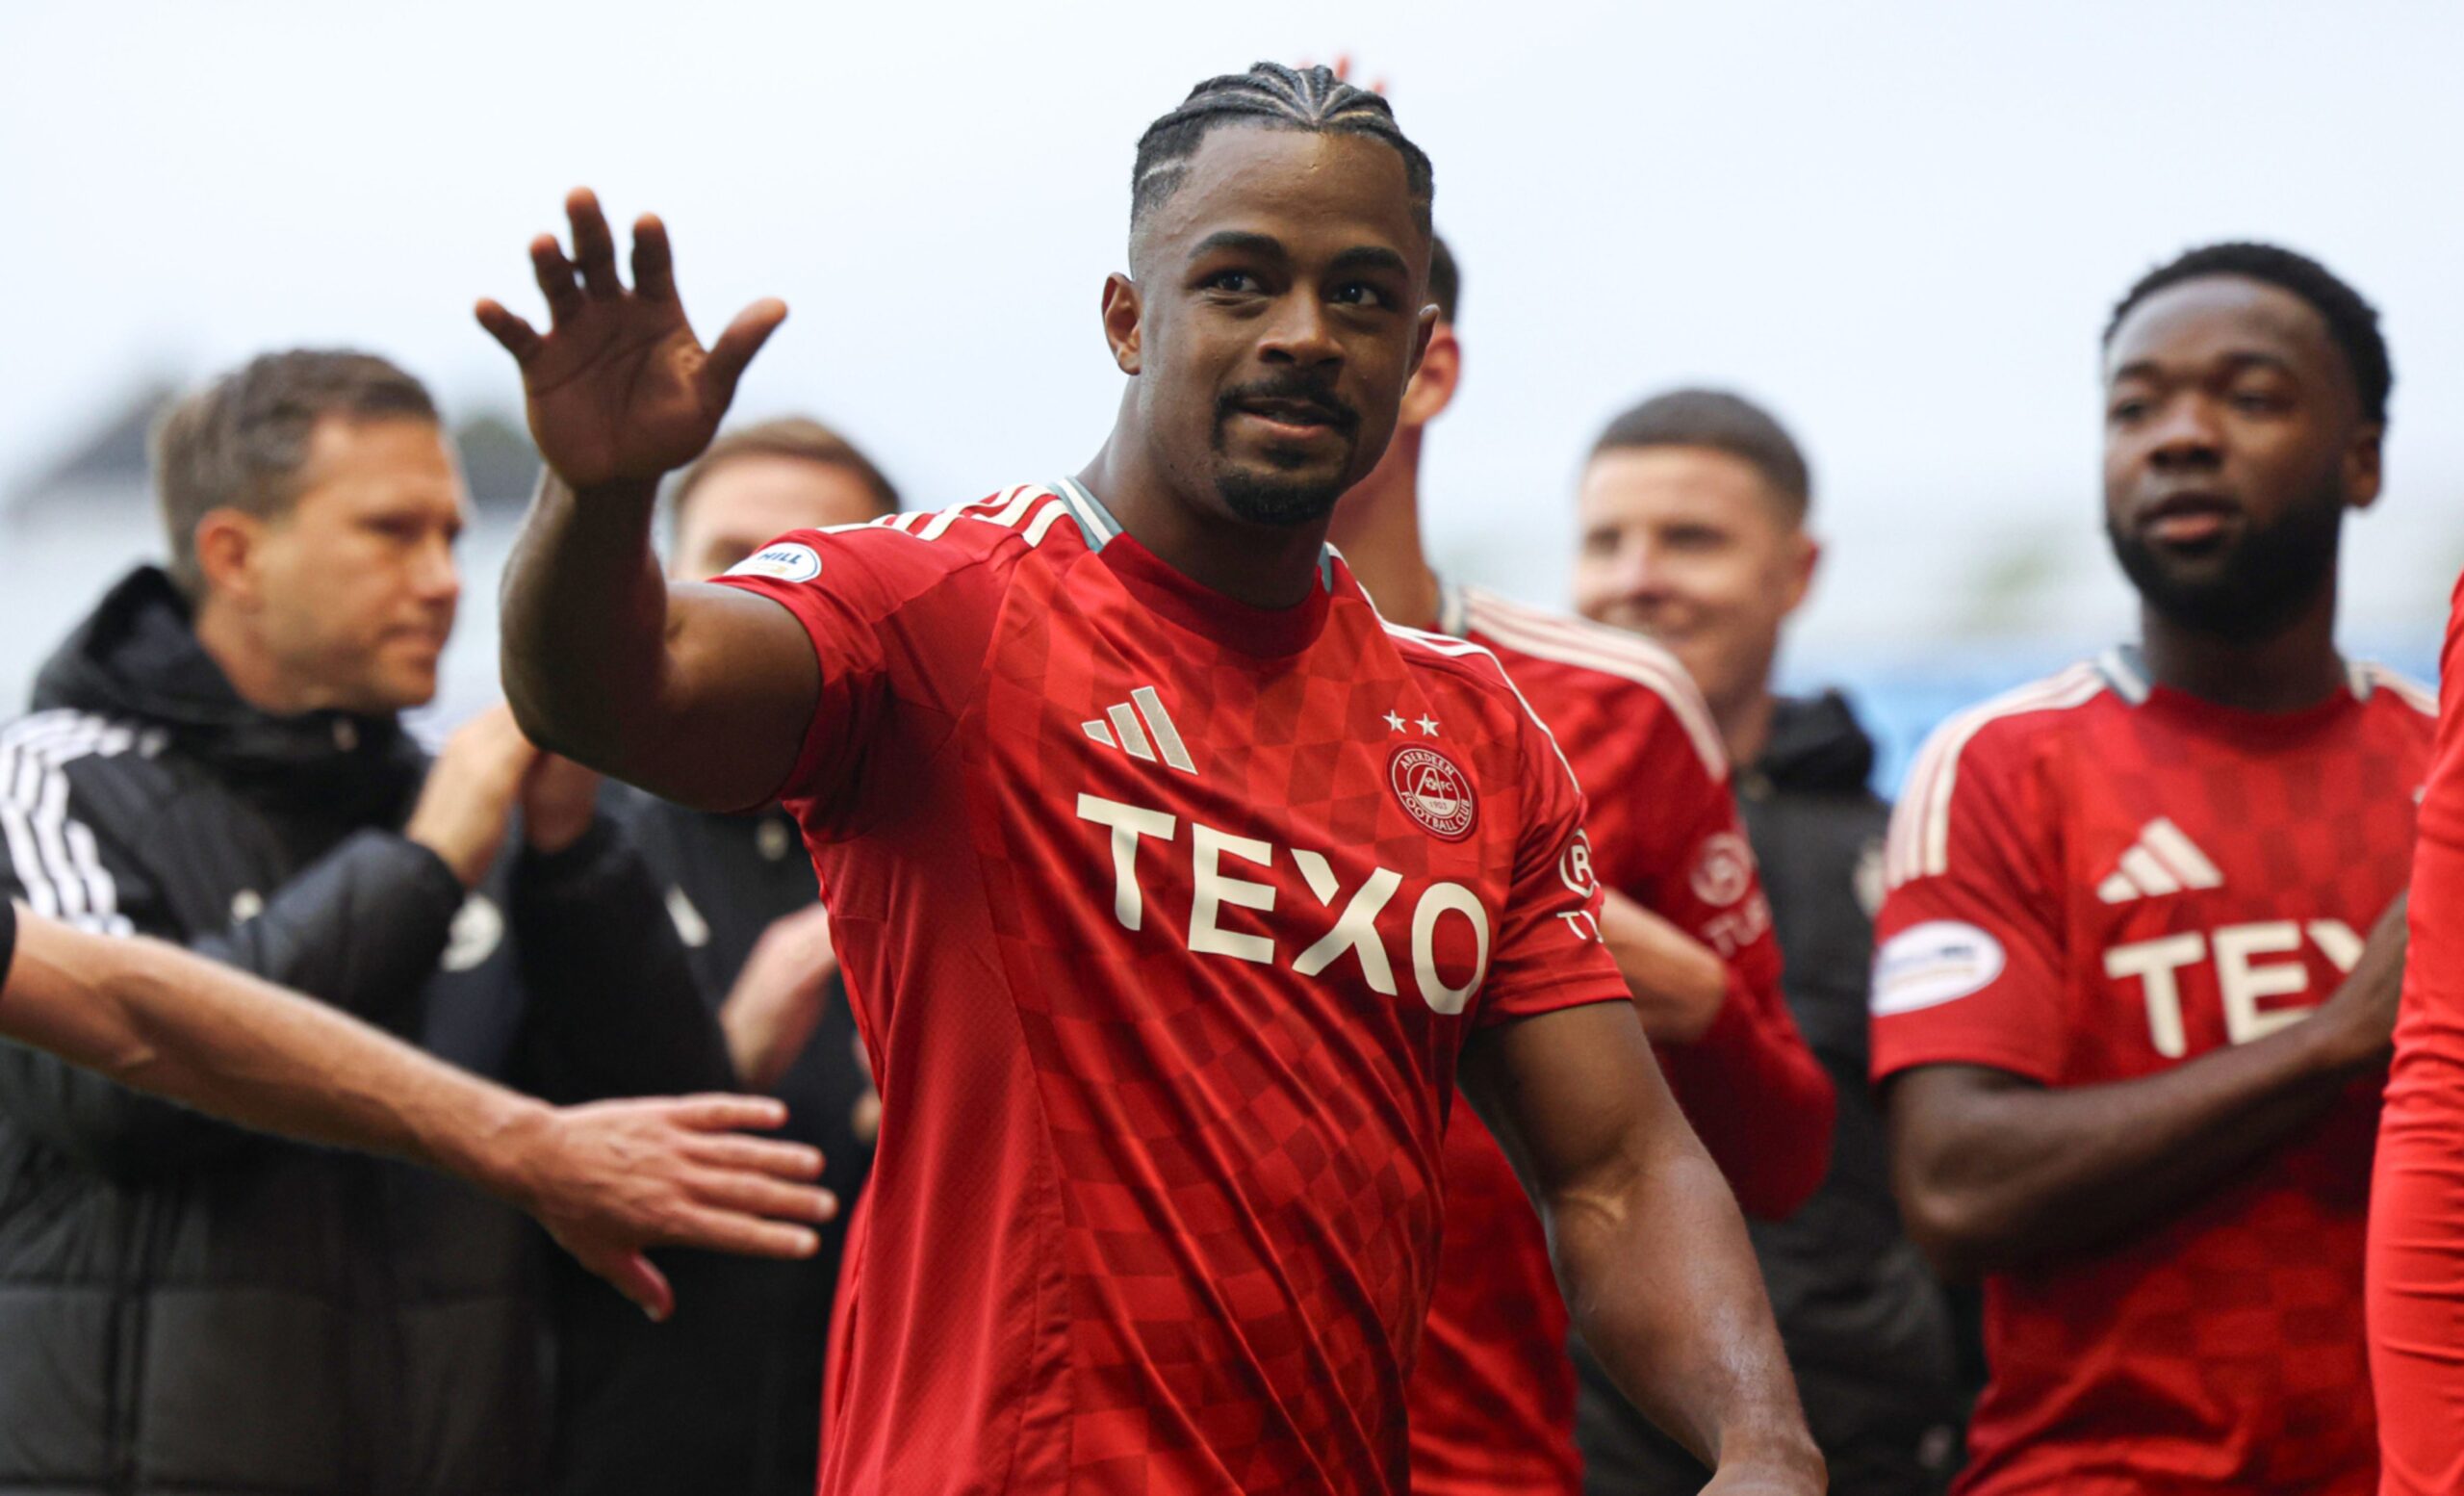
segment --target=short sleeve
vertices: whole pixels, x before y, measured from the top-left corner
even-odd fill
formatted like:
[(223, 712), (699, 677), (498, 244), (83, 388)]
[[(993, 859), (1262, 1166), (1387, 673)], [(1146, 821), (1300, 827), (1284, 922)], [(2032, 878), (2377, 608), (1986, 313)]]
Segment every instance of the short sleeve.
[(1593, 866), (1591, 845), (1582, 828), (1583, 799), (1569, 771), (1535, 725), (1527, 725), (1525, 761), (1531, 808), (1519, 844), (1512, 885), (1476, 1019), (1480, 1027), (1596, 1002), (1630, 1000), (1630, 993), (1601, 938), (1602, 887)]
[(1895, 813), (1885, 856), (1889, 889), (1878, 918), (1871, 1004), (1873, 1075), (1877, 1080), (1924, 1064), (1971, 1064), (2007, 1070), (2050, 1085), (2060, 1078), (2071, 1037), (2059, 939), (2065, 903), (2049, 838), (2051, 822), (2026, 761), (2025, 739), (2009, 733), (1963, 731), (1956, 722), (1921, 755), (1908, 793)]
[(896, 697), (895, 666), (923, 655), (930, 647), (918, 602), (951, 572), (946, 553), (881, 526), (793, 531), (764, 547), (712, 581), (767, 598), (785, 607), (805, 631), (819, 667), (820, 697), (795, 763), (774, 797), (797, 806), (807, 824), (826, 828), (843, 816), (867, 752), (890, 727)]

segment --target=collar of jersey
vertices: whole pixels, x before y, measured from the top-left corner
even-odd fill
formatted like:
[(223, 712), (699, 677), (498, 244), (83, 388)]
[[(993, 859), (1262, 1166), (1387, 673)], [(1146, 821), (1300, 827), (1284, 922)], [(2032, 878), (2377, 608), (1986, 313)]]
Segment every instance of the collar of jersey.
[(2297, 736), (2370, 697), (2374, 684), (2362, 666), (2348, 662), (2346, 688), (2314, 705), (2290, 711), (2273, 712), (2256, 711), (2214, 703), (2152, 682), (2141, 645), (2125, 642), (2109, 648), (2095, 660), (2097, 671), (2116, 694), (2132, 707), (2156, 706), (2246, 738)]
[(1281, 609), (1259, 608), (1211, 589), (1186, 576), (1128, 534), (1090, 490), (1073, 479), (1062, 478), (1046, 484), (1066, 503), (1088, 544), (1142, 603), (1164, 617), (1228, 649), (1260, 658), (1287, 657), (1308, 647), (1323, 630), (1335, 586), (1334, 552), (1322, 547), (1318, 584), (1300, 604)]

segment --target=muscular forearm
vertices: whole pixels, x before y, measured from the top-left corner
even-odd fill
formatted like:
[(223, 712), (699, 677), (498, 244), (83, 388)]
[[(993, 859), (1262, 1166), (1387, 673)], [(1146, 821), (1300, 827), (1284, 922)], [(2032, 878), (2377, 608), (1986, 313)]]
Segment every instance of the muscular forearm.
[(544, 1122), (547, 1107), (453, 1069), (339, 1012), (158, 941), (96, 936), (21, 915), (17, 953), (0, 995), (0, 1031), (139, 1089), (244, 1125), (317, 1143), (385, 1153), (450, 1172), (510, 1196), (513, 1183), (504, 1138)]
[(1548, 1204), (1553, 1245), (1562, 1285), (1578, 1328), (1622, 1392), (1659, 1426), (1730, 1479), (1761, 1473), (1818, 1483), (1822, 1464), (1805, 1432), (1787, 1365), (1737, 1208), (1708, 1156), (1688, 1138), (1682, 1148), (1665, 1148), (1604, 1183), (1562, 1192)]
[(1622, 1391), (1659, 1425), (1719, 1469), (1723, 1489), (1819, 1492), (1822, 1467), (1795, 1402), (1789, 1372), (1741, 1218), (1718, 1171), (1677, 1111), (1631, 1014), (1620, 1004), (1595, 1004), (1492, 1028), (1465, 1049), (1460, 1073), (1464, 1090), (1515, 1165), (1545, 1220), (1561, 1284), (1576, 1324)]
[(551, 471), (545, 474), (506, 569), (502, 600), (501, 665), (506, 696), (527, 736), (542, 746), (619, 777), (628, 777), (629, 725), (651, 720), (666, 674), (667, 589), (649, 538), (655, 485), (622, 482), (579, 497)]
[[(2165, 1218), (2247, 1166), (2317, 1118), (2354, 1078), (2307, 1021), (2254, 1043), (2217, 1051), (2168, 1071), (2128, 1082), (2046, 1090), (1997, 1072), (1956, 1068), (1914, 1071), (1896, 1080), (1891, 1099), (1899, 1196), (1912, 1232), (1942, 1270), (1958, 1277), (2015, 1268), (2096, 1250)], [(1927, 1093), (1957, 1087), (1956, 1105)]]

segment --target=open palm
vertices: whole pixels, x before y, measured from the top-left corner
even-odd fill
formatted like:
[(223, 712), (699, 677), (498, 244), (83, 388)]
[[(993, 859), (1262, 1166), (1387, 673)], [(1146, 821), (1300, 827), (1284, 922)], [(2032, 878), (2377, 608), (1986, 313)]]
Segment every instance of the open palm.
[(631, 263), (634, 286), (628, 290), (619, 275), (613, 236), (593, 193), (578, 188), (566, 200), (574, 251), (570, 260), (553, 235), (541, 235), (528, 248), (537, 281), (548, 302), (552, 327), (545, 335), (493, 298), (477, 302), (476, 318), (522, 368), (529, 427), (545, 461), (577, 491), (613, 482), (650, 482), (697, 456), (713, 435), (747, 364), (787, 314), (783, 302), (765, 298), (743, 310), (706, 350), (692, 331), (678, 295), (665, 227), (654, 215), (636, 219)]

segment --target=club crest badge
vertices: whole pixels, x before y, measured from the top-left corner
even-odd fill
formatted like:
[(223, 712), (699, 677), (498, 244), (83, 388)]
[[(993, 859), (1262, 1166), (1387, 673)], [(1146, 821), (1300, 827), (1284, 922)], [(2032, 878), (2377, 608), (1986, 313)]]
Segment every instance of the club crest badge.
[(1391, 787), (1402, 809), (1430, 834), (1450, 842), (1461, 841), (1470, 835), (1476, 823), (1476, 808), (1469, 777), (1439, 751), (1417, 743), (1399, 746), (1390, 759), (1389, 775)]
[(1750, 844), (1739, 834), (1721, 831), (1704, 841), (1688, 881), (1695, 897), (1713, 908), (1725, 908), (1744, 897), (1754, 882), (1755, 864)]

